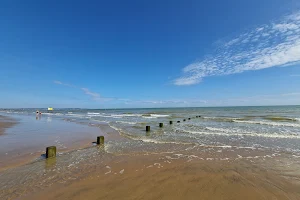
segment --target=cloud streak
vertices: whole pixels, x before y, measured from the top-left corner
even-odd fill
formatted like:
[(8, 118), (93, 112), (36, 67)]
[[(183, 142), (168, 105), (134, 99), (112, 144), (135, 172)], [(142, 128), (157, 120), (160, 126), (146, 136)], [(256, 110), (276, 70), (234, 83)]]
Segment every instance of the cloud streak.
[(110, 101), (115, 99), (117, 98), (104, 97), (100, 97), (102, 96), (98, 93), (94, 92), (87, 88), (81, 87), (81, 88), (74, 85), (65, 83), (61, 81), (56, 80), (52, 82), (55, 84), (60, 85), (73, 88), (78, 89), (80, 89), (85, 95), (89, 96), (92, 100), (97, 101)]
[(63, 85), (64, 86), (76, 88), (76, 86), (70, 84), (64, 83), (60, 81), (56, 80), (55, 80), (52, 82), (58, 85)]
[(183, 68), (183, 75), (173, 81), (173, 84), (181, 86), (182, 85), (193, 85), (201, 82), (203, 78), (213, 76), (220, 76), (240, 73), (252, 70), (259, 70), (279, 66), (289, 66), (300, 62), (300, 11), (291, 15), (286, 16), (277, 21), (257, 27), (232, 39), (232, 40), (225, 42), (216, 49), (214, 54), (208, 55), (203, 59), (201, 61), (195, 62)]
[(100, 96), (100, 94), (90, 91), (88, 88), (81, 88), (82, 91), (87, 95), (91, 96), (93, 98), (99, 98)]

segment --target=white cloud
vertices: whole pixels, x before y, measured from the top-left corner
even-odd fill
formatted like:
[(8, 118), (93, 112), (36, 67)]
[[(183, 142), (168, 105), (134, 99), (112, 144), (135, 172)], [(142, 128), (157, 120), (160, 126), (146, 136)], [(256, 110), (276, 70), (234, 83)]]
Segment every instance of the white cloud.
[(81, 88), (81, 89), (85, 94), (90, 96), (94, 98), (99, 98), (100, 96), (100, 94), (90, 91), (88, 88)]
[(53, 81), (55, 84), (60, 84), (60, 85), (64, 84), (60, 81), (55, 81), (57, 80)]
[(107, 101), (118, 100), (117, 98), (109, 97), (100, 97), (102, 96), (98, 93), (91, 91), (89, 90), (91, 89), (85, 88), (81, 88), (81, 89), (86, 95), (90, 96), (92, 100), (96, 101), (100, 101), (102, 102)]
[(76, 86), (70, 84), (64, 83), (60, 81), (55, 80), (52, 82), (59, 85), (63, 85), (64, 86), (76, 88)]
[(257, 27), (229, 41), (224, 43), (217, 48), (214, 54), (207, 56), (202, 60), (198, 62), (195, 62), (183, 68), (183, 75), (173, 81), (174, 85), (191, 85), (199, 83), (204, 77), (215, 76), (219, 76), (240, 73), (251, 70), (259, 70), (272, 67), (281, 66), (290, 66), (300, 62), (300, 11), (292, 15), (286, 16), (276, 22)]

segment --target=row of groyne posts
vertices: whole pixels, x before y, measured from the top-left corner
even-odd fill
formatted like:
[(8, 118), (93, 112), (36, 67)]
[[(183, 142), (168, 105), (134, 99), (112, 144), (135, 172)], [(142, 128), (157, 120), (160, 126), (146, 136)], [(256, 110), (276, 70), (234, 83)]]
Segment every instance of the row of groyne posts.
[[(150, 130), (150, 126), (146, 126), (146, 131), (149, 132)], [(163, 123), (159, 123), (159, 127), (162, 128), (164, 124)], [(169, 121), (169, 124), (172, 125), (173, 123), (173, 121)], [(199, 118), (202, 116), (197, 116), (194, 118)], [(186, 118), (189, 120), (193, 119), (191, 118)], [(182, 122), (180, 121), (180, 120), (176, 122), (178, 123)], [(184, 123), (186, 120), (186, 119), (183, 119)]]
[[(51, 146), (46, 148), (46, 158), (52, 158), (56, 157), (56, 146)], [(103, 145), (104, 143), (104, 136), (99, 136), (98, 135), (96, 144), (99, 145)], [(146, 126), (146, 131), (149, 132), (150, 130), (150, 126)], [(159, 127), (162, 128), (164, 124), (163, 123), (159, 123)], [(169, 124), (172, 125), (173, 123), (173, 121), (169, 121)], [(199, 118), (202, 116), (197, 116), (194, 118)], [(189, 120), (193, 119), (191, 118), (186, 118)], [(183, 120), (185, 123), (186, 119), (183, 119)], [(179, 123), (182, 121), (177, 121), (177, 123)]]
[[(48, 158), (52, 158), (56, 157), (56, 153), (57, 149), (56, 151), (56, 146), (49, 146), (51, 147), (47, 147), (46, 150), (46, 156), (47, 160)], [(103, 145), (104, 143), (104, 136), (99, 136), (98, 135), (96, 144), (99, 145)]]

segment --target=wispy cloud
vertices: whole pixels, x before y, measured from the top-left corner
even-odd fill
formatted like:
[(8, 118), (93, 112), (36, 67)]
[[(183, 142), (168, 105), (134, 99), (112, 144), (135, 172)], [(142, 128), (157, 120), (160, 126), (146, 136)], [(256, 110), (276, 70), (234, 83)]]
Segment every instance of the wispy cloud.
[(87, 88), (81, 88), (81, 89), (85, 94), (90, 96), (94, 98), (99, 98), (100, 96), (100, 94), (93, 92), (92, 92)]
[(53, 80), (53, 83), (64, 86), (73, 88), (78, 89), (80, 89), (84, 94), (89, 96), (90, 98), (91, 96), (91, 100), (98, 101), (110, 101), (115, 99), (117, 98), (105, 97), (100, 97), (102, 96), (98, 93), (94, 92), (87, 88), (82, 87), (78, 87), (74, 85), (62, 82), (62, 81), (55, 80), (54, 82)]
[(279, 20), (257, 27), (234, 38), (229, 41), (223, 43), (216, 49), (214, 54), (208, 55), (202, 60), (191, 64), (183, 68), (183, 75), (172, 82), (176, 85), (191, 85), (199, 83), (204, 77), (215, 76), (219, 76), (240, 73), (251, 70), (259, 70), (272, 67), (281, 66), (289, 66), (300, 62), (300, 12), (299, 12), (283, 17)]
[(76, 88), (76, 86), (70, 84), (64, 83), (60, 81), (56, 80), (55, 80), (52, 82), (59, 85), (63, 85), (64, 86)]
[(81, 89), (86, 95), (90, 96), (92, 100), (97, 101), (108, 101), (117, 100), (117, 98), (111, 97), (100, 97), (102, 96), (98, 93), (94, 92), (87, 88), (81, 88)]

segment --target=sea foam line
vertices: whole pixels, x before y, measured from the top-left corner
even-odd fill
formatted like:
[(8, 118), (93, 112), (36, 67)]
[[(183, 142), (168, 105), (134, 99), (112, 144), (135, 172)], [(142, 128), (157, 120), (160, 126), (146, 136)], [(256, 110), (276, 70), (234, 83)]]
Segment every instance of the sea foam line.
[(194, 134), (214, 135), (229, 136), (243, 136), (258, 137), (275, 138), (293, 138), (300, 139), (300, 135), (288, 135), (270, 134), (252, 133), (247, 134), (245, 133), (228, 133), (212, 132), (194, 131), (188, 130), (177, 128), (175, 128), (175, 130), (184, 132)]

